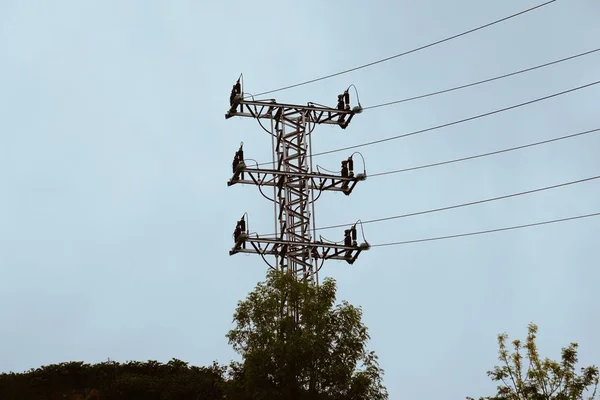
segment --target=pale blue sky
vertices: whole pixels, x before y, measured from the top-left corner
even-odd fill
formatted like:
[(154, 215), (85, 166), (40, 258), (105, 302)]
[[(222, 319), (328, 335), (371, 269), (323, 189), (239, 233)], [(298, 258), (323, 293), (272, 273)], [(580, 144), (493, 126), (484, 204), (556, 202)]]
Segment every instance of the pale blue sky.
[[(203, 366), (215, 360), (226, 364), (234, 355), (225, 338), (236, 304), (264, 277), (265, 265), (258, 256), (228, 256), (235, 221), (247, 210), (253, 232), (272, 232), (271, 207), (253, 187), (226, 187), (233, 153), (244, 140), (246, 157), (269, 161), (270, 139), (252, 119), (224, 119), (231, 87), (242, 71), (248, 93), (259, 92), (338, 71), (410, 49), (539, 4), (534, 1), (311, 1), (300, 2), (262, 1), (20, 1), (0, 0), (0, 303), (0, 371), (21, 371), (39, 365), (71, 360), (166, 360), (175, 357)], [(339, 298), (361, 306), (372, 337), (370, 345), (380, 356), (391, 398), (439, 399), (490, 394), (494, 386), (484, 373), (496, 363), (496, 335), (506, 330), (512, 337), (524, 337), (528, 321), (539, 323), (541, 352), (555, 358), (569, 341), (579, 341), (582, 364), (600, 363), (598, 240), (600, 219), (590, 219), (490, 235), (370, 250), (352, 266), (331, 261), (323, 270), (339, 282)], [(282, 102), (335, 104), (337, 94), (353, 83), (357, 86), (364, 107), (486, 78), (598, 48), (600, 3), (596, 0), (560, 0), (550, 6), (465, 37), (373, 67), (273, 95)], [(317, 225), (337, 224), (441, 207), (599, 175), (600, 133), (458, 164), (362, 181), (350, 197), (327, 192), (317, 203)], [(490, 117), (361, 150), (372, 173), (471, 155), (600, 127), (597, 109), (600, 87), (594, 87)], [(314, 133), (313, 150), (323, 151), (420, 129), (537, 98), (600, 79), (600, 53), (476, 88), (365, 112), (346, 130), (320, 126)], [(373, 244), (495, 228), (600, 211), (600, 185), (595, 181), (542, 193), (463, 209), (365, 226), (367, 239)], [(319, 157), (316, 163), (334, 170), (351, 151)], [(323, 232), (330, 239), (342, 238), (341, 229)]]

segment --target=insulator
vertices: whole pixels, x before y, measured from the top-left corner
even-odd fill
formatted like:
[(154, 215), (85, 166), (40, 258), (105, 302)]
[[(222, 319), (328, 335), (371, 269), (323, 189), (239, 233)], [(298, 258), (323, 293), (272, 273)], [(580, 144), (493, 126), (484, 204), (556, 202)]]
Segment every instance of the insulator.
[(235, 89), (236, 94), (241, 94), (241, 85), (239, 79), (238, 80), (234, 86), (234, 91)]
[(353, 226), (351, 230), (352, 236), (352, 240), (355, 241), (357, 240), (357, 233), (356, 226)]
[(280, 107), (277, 111), (275, 115), (275, 119), (277, 122), (281, 118), (283, 111), (283, 107)]
[(344, 233), (345, 237), (344, 238), (344, 245), (347, 246), (351, 246), (352, 242), (352, 240), (350, 234), (350, 230), (345, 230)]
[(230, 96), (230, 104), (232, 107), (235, 102), (235, 95), (236, 97), (235, 90), (235, 84), (234, 87), (232, 89)]
[(348, 163), (348, 169), (351, 171), (353, 171), (353, 161), (352, 157), (349, 157), (347, 161)]
[(243, 161), (244, 159), (244, 155), (243, 150), (244, 149), (240, 148), (237, 153), (237, 156), (239, 161)]
[(232, 163), (232, 167), (234, 173), (239, 164), (242, 159), (240, 159), (240, 152), (239, 150), (235, 152), (234, 158)]
[(344, 97), (345, 105), (348, 106), (349, 106), (350, 102), (350, 96), (348, 91), (345, 91), (344, 93)]
[(243, 217), (242, 218), (239, 222), (240, 230), (243, 232), (247, 231), (246, 230), (246, 223)]
[(337, 106), (338, 110), (344, 110), (344, 95), (342, 94), (340, 95), (338, 95), (338, 104)]
[(341, 173), (342, 177), (346, 177), (348, 176), (348, 172), (347, 163), (346, 161), (342, 161)]

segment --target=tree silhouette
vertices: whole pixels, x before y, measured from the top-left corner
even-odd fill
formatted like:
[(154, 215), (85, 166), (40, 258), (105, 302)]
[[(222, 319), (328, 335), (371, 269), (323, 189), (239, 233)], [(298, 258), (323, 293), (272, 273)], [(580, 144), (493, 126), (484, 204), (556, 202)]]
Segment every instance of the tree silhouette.
[[(567, 347), (562, 349), (561, 361), (559, 362), (548, 359), (541, 359), (535, 343), (538, 327), (532, 323), (528, 327), (528, 335), (524, 344), (519, 339), (512, 342), (513, 352), (507, 348), (508, 335), (504, 333), (498, 336), (500, 365), (487, 373), (492, 380), (499, 383), (496, 396), (479, 398), (483, 400), (572, 400), (595, 399), (599, 380), (599, 372), (597, 367), (593, 366), (581, 368), (579, 375), (576, 371), (576, 365), (578, 361), (578, 343), (572, 343)], [(468, 396), (467, 399), (474, 400)]]

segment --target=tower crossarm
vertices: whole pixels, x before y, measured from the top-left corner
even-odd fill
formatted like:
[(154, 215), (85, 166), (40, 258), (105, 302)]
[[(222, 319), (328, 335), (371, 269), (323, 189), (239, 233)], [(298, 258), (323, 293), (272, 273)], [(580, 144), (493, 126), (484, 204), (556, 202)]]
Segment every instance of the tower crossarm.
[(326, 243), (318, 241), (312, 242), (306, 242), (283, 240), (275, 238), (270, 238), (252, 237), (248, 235), (242, 234), (235, 243), (234, 247), (230, 251), (230, 255), (241, 253), (250, 254), (258, 254), (263, 256), (270, 255), (283, 257), (292, 255), (298, 256), (298, 260), (302, 260), (304, 253), (310, 252), (313, 258), (320, 260), (341, 260), (353, 264), (361, 252), (368, 249), (368, 244), (359, 244), (344, 245), (332, 243)]
[(358, 182), (366, 179), (366, 175), (360, 174), (343, 177), (339, 175), (319, 173), (285, 172), (276, 169), (254, 168), (247, 168), (242, 162), (233, 174), (232, 178), (228, 182), (228, 187), (237, 184), (247, 184), (259, 186), (281, 187), (284, 176), (288, 178), (287, 186), (299, 188), (308, 186), (308, 189), (320, 191), (339, 191), (349, 196)]
[(230, 97), (230, 107), (228, 111), (225, 115), (226, 119), (236, 116), (248, 117), (258, 119), (273, 119), (278, 123), (286, 121), (295, 124), (299, 119), (304, 118), (306, 123), (338, 125), (343, 129), (347, 127), (354, 115), (362, 111), (361, 105), (351, 108), (350, 103), (350, 95), (348, 90), (338, 96), (337, 107), (333, 108), (313, 103), (307, 103), (307, 106), (299, 105), (280, 103), (273, 99), (263, 100), (248, 99), (243, 96), (242, 88), (239, 81), (233, 86)]
[(338, 125), (345, 129), (350, 122), (357, 110), (344, 109), (340, 110), (333, 108), (308, 104), (304, 106), (285, 104), (275, 102), (275, 100), (261, 101), (250, 101), (242, 100), (232, 106), (226, 114), (226, 119), (236, 116), (249, 117), (259, 119), (266, 119), (285, 120), (292, 121), (300, 116), (305, 115), (308, 123)]

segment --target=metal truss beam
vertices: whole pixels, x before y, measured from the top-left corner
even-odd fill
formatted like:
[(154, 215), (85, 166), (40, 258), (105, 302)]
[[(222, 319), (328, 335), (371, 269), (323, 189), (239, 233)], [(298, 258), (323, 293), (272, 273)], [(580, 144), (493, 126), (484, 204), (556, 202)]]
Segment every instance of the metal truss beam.
[(249, 184), (258, 186), (283, 187), (284, 181), (286, 177), (300, 178), (298, 180), (287, 183), (289, 187), (293, 187), (298, 190), (305, 185), (309, 190), (326, 191), (340, 191), (349, 196), (358, 182), (366, 179), (366, 175), (360, 174), (353, 176), (344, 177), (332, 174), (289, 172), (283, 172), (279, 170), (258, 168), (247, 168), (244, 164), (240, 164), (236, 171), (228, 182), (228, 187), (237, 184)]
[(234, 103), (226, 114), (226, 119), (236, 116), (248, 117), (258, 119), (272, 119), (278, 122), (282, 122), (286, 121), (292, 124), (300, 117), (304, 117), (307, 123), (339, 125), (343, 130), (347, 127), (354, 115), (361, 110), (357, 108), (350, 110), (345, 107), (338, 109), (317, 105), (309, 103), (305, 106), (278, 103), (274, 100), (248, 101), (243, 99)]
[[(315, 259), (322, 260), (328, 260), (332, 259), (345, 261), (350, 264), (354, 263), (361, 252), (368, 249), (368, 245), (364, 244), (359, 246), (355, 243), (348, 245), (341, 245), (333, 243), (325, 243), (321, 241), (301, 242), (271, 238), (251, 237), (244, 234), (239, 237), (232, 250), (230, 250), (230, 255), (240, 253), (266, 255), (285, 256), (290, 254), (292, 248), (302, 248), (294, 252), (296, 256), (304, 256), (303, 252), (310, 252)], [(247, 244), (251, 245), (253, 249), (247, 249)]]

